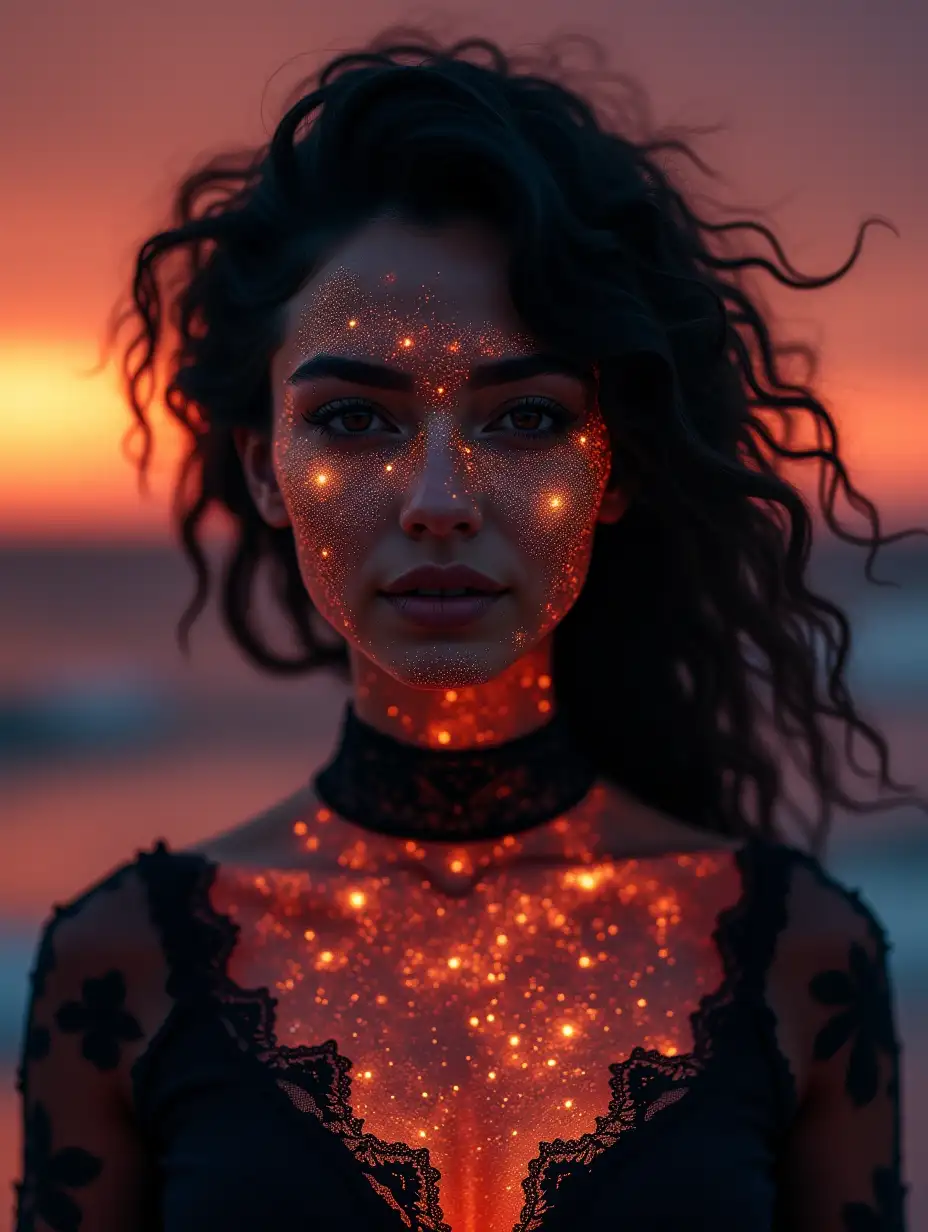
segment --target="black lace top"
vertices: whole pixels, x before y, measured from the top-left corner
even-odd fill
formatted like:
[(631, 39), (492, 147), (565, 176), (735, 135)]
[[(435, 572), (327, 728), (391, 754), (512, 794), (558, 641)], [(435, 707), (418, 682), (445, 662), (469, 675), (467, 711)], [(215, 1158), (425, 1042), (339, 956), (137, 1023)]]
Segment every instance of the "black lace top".
[[(227, 975), (237, 927), (208, 905), (215, 865), (158, 845), (55, 914), (44, 932), (35, 968), (22, 1070), (26, 1136), (17, 1230), (106, 1232), (161, 1228), (169, 1232), (247, 1232), (444, 1229), (440, 1178), (417, 1143), (381, 1141), (353, 1114), (351, 1040), (322, 1038), (292, 1049), (275, 1037), (274, 1000), (267, 992), (242, 990)], [(593, 1128), (575, 1137), (535, 1142), (520, 1196), (520, 1229), (629, 1228), (639, 1232), (703, 1228), (718, 1232), (757, 1232), (772, 1228), (826, 1232), (898, 1232), (903, 1226), (898, 1135), (898, 1070), (882, 933), (858, 899), (831, 882), (811, 859), (785, 848), (750, 843), (736, 856), (744, 894), (719, 922), (716, 937), (725, 975), (693, 1014), (693, 1047), (675, 1057), (638, 1048), (611, 1064), (607, 1098)], [(792, 1036), (808, 1056), (816, 1094), (802, 1110), (778, 1038), (769, 997), (806, 998)], [(472, 1228), (490, 1227), (494, 1192), (477, 1193)], [(778, 943), (792, 931), (791, 959), (775, 977)], [(123, 1073), (128, 1075), (131, 1101), (123, 1101)]]
[[(628, 1229), (637, 1232), (901, 1232), (904, 1226), (899, 1144), (899, 1063), (883, 932), (871, 912), (812, 858), (786, 846), (751, 839), (738, 849), (624, 859), (507, 862), (519, 842), (503, 837), (482, 872), (470, 848), (448, 846), (449, 881), (424, 874), (427, 854), (416, 840), (386, 839), (347, 825), (324, 807), (294, 830), (319, 861), (310, 871), (244, 868), (156, 845), (53, 914), (43, 932), (33, 975), (21, 1070), (25, 1141), (16, 1230), (51, 1232), (489, 1232)], [(327, 859), (327, 836), (338, 825), (337, 858)]]

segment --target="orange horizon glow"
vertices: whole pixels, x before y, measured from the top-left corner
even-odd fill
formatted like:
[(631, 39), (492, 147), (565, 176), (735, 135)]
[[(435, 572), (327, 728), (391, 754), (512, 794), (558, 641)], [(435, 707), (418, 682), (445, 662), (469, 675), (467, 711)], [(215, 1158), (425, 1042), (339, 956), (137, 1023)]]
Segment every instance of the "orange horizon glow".
[[(140, 493), (135, 466), (123, 451), (123, 439), (133, 420), (112, 365), (96, 376), (83, 375), (98, 361), (95, 343), (0, 341), (0, 539), (21, 541), (144, 540), (169, 536), (169, 499), (184, 442), (180, 431), (158, 406), (153, 411), (154, 451), (149, 470), (149, 495)], [(885, 411), (875, 412), (871, 392), (879, 381), (841, 379), (851, 391), (825, 400), (838, 420), (842, 452), (856, 486), (876, 502), (886, 522), (924, 518), (928, 505), (925, 460), (928, 455), (928, 427), (923, 414), (924, 394), (917, 384), (898, 379), (895, 389), (886, 379)], [(792, 479), (815, 505), (817, 468), (810, 465), (794, 468)]]

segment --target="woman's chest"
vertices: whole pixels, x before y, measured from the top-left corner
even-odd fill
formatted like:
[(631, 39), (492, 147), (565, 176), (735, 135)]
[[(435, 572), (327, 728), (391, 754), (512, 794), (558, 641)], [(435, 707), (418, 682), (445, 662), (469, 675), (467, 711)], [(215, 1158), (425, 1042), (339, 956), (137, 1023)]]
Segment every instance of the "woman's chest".
[[(228, 973), (239, 987), (266, 987), (277, 1000), (274, 1026), (279, 1050), (318, 1049), (320, 1117), (342, 1132), (415, 1153), (426, 1190), (431, 1169), (440, 1176), (443, 1219), (454, 1228), (512, 1229), (526, 1204), (525, 1182), (551, 1143), (591, 1159), (622, 1131), (608, 1119), (634, 1117), (634, 1095), (619, 1088), (610, 1068), (643, 1047), (663, 1057), (666, 1103), (683, 1092), (693, 1043), (689, 1016), (725, 979), (712, 934), (719, 914), (739, 898), (739, 877), (726, 857), (712, 856), (512, 871), (486, 879), (460, 898), (437, 891), (428, 878), (396, 873), (381, 877), (350, 869), (320, 877), (304, 874), (222, 874), (214, 888), (214, 906), (234, 917), (241, 928)], [(288, 1089), (285, 1067), (277, 1071), (282, 1087)], [(653, 1086), (640, 1099), (661, 1095)]]

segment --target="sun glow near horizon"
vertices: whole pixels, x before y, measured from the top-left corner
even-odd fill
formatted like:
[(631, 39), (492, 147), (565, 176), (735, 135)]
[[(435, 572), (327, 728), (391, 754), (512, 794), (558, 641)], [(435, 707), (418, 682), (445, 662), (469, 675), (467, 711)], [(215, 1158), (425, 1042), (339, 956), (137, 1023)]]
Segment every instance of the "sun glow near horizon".
[[(112, 362), (98, 374), (87, 375), (99, 359), (95, 344), (11, 341), (0, 342), (0, 536), (19, 540), (159, 537), (168, 533), (170, 490), (184, 444), (180, 430), (157, 405), (153, 414), (155, 445), (149, 471), (149, 495), (139, 492), (136, 467), (122, 445), (133, 420)], [(924, 391), (904, 382), (883, 396), (893, 411), (876, 414), (865, 388), (871, 383), (859, 380), (850, 395), (834, 399), (842, 450), (856, 486), (877, 502), (887, 518), (905, 517), (928, 508), (928, 425), (923, 414)], [(817, 468), (808, 464), (793, 474), (814, 505)]]

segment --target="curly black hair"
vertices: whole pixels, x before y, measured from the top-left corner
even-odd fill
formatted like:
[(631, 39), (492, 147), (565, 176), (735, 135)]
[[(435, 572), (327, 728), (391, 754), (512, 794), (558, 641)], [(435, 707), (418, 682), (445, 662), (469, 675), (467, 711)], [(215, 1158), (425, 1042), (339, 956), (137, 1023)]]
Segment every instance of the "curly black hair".
[[(886, 740), (856, 709), (845, 678), (852, 636), (845, 612), (806, 584), (813, 528), (810, 508), (781, 472), (793, 460), (818, 460), (818, 502), (829, 530), (847, 542), (868, 548), (866, 577), (880, 546), (919, 530), (882, 535), (877, 508), (854, 487), (840, 456), (836, 424), (812, 388), (816, 355), (808, 346), (774, 340), (770, 317), (746, 283), (753, 270), (799, 291), (828, 286), (853, 267), (872, 217), (862, 223), (848, 261), (828, 276), (808, 277), (793, 268), (771, 229), (755, 218), (705, 218), (667, 166), (677, 157), (712, 175), (692, 147), (692, 132), (648, 130), (641, 88), (609, 70), (604, 52), (588, 39), (554, 39), (532, 58), (508, 55), (486, 38), (448, 43), (420, 29), (385, 32), (361, 51), (339, 55), (299, 87), (266, 146), (205, 160), (178, 185), (170, 226), (145, 240), (137, 254), (130, 301), (115, 311), (106, 336), (107, 352), (120, 345), (122, 375), (142, 447), (137, 459), (142, 488), (152, 446), (150, 409), (159, 396), (190, 439), (174, 490), (173, 521), (198, 582), (177, 629), (182, 650), (215, 582), (203, 547), (203, 519), (216, 507), (230, 516), (235, 538), (219, 579), (224, 624), (237, 645), (258, 668), (290, 675), (347, 663), (346, 649), (323, 630), (302, 583), (291, 529), (269, 528), (252, 503), (233, 439), (235, 426), (271, 429), (270, 359), (281, 338), (284, 305), (341, 240), (388, 208), (416, 222), (476, 218), (502, 230), (508, 246), (511, 299), (535, 336), (595, 364), (614, 455), (614, 475), (634, 496), (620, 523), (598, 526), (586, 588), (554, 635), (554, 685), (558, 706), (604, 775), (655, 807), (718, 833), (779, 835), (778, 809), (786, 804), (778, 742), (795, 756), (819, 803), (809, 843), (820, 848), (835, 803), (862, 812), (887, 805), (846, 795), (827, 722), (844, 725), (846, 762), (893, 794), (912, 789), (891, 779)], [(275, 651), (258, 626), (254, 599), (262, 565), (301, 652)], [(839, 493), (869, 524), (864, 536), (845, 530), (834, 511)], [(593, 53), (576, 90), (568, 84), (567, 53), (578, 46)], [(855, 734), (876, 750), (879, 770), (865, 771), (850, 754)], [(626, 103), (621, 118), (603, 119), (616, 85)], [(796, 444), (799, 429), (813, 429), (814, 446)]]

